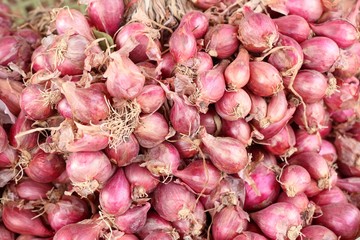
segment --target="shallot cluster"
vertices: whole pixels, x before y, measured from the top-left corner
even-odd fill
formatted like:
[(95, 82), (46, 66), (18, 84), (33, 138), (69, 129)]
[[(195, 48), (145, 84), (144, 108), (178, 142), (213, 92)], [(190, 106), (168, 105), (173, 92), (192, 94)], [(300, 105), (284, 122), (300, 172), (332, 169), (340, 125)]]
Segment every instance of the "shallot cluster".
[(152, 1), (145, 3), (123, 0), (78, 0), (87, 7), (85, 11), (70, 8), (42, 9), (38, 20), (16, 27), (11, 8), (0, 3), (0, 194), (0, 239), (14, 240), (37, 239), (67, 240), (80, 239), (103, 240), (178, 240), (225, 240), (258, 239), (295, 240), (302, 239), (353, 240), (360, 236), (360, 45), (359, 38), (360, 16), (360, 0), (272, 0), (262, 1), (206, 0)]

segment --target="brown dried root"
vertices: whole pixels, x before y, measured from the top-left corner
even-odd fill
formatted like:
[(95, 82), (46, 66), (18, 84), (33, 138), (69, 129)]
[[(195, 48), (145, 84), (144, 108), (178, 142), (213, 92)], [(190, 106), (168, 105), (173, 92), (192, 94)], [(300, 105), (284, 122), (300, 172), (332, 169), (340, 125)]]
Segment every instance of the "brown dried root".
[(43, 99), (43, 105), (46, 106), (51, 106), (51, 108), (54, 108), (55, 104), (57, 104), (62, 98), (60, 90), (45, 89), (44, 91), (41, 91), (41, 95)]
[(125, 14), (125, 18), (126, 22), (136, 19), (138, 12), (143, 12), (145, 16), (146, 16), (154, 22), (168, 28), (175, 29), (183, 16), (188, 12), (195, 9), (191, 1), (185, 0), (146, 0), (140, 1), (124, 0), (125, 4), (128, 6), (127, 10)]
[(24, 174), (24, 169), (27, 168), (29, 164), (32, 157), (31, 153), (25, 150), (21, 150), (21, 153), (18, 161), (14, 167), (14, 171), (15, 175), (14, 178), (16, 184), (23, 178)]
[(51, 24), (52, 20), (52, 17), (51, 8), (39, 7), (29, 12), (27, 21), (30, 27), (45, 36), (55, 31), (55, 27)]
[(82, 198), (86, 198), (87, 196), (92, 194), (98, 189), (100, 185), (98, 181), (96, 180), (89, 180), (82, 182), (78, 182), (72, 183), (73, 187), (71, 191), (65, 191), (65, 195), (70, 195), (74, 192), (75, 192), (81, 196)]
[(139, 116), (141, 112), (140, 105), (134, 100), (125, 100), (115, 104), (114, 108), (108, 100), (107, 103), (110, 110), (110, 115), (100, 126), (103, 131), (109, 133), (110, 140), (109, 141), (109, 148), (115, 148), (119, 144), (127, 141), (137, 125), (139, 121)]

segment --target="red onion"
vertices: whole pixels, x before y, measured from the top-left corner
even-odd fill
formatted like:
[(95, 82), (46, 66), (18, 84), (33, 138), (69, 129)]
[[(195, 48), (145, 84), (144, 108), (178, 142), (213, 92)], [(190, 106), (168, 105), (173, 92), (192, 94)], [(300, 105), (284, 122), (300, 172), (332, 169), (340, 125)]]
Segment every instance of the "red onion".
[(145, 156), (145, 162), (141, 165), (146, 167), (154, 176), (162, 176), (167, 177), (171, 175), (176, 172), (182, 161), (176, 148), (172, 144), (167, 142), (164, 142), (148, 150)]
[(169, 48), (170, 52), (173, 56), (176, 62), (181, 64), (192, 58), (196, 55), (197, 50), (197, 46), (196, 39), (194, 35), (191, 31), (190, 29), (185, 26), (184, 26), (177, 28), (172, 34), (169, 41)]
[(35, 49), (32, 55), (31, 59), (32, 65), (32, 69), (37, 72), (41, 72), (43, 71), (50, 70), (54, 67), (51, 64), (49, 55), (47, 54), (46, 53), (48, 47), (49, 49), (50, 44), (54, 42), (55, 35), (48, 35), (50, 36), (44, 38), (42, 41), (42, 45)]
[(67, 98), (62, 98), (58, 103), (56, 106), (56, 108), (59, 114), (65, 118), (73, 118), (73, 116), (72, 112), (71, 107), (66, 99)]
[(134, 134), (130, 134), (128, 139), (127, 140), (118, 144), (113, 148), (107, 147), (105, 150), (106, 155), (120, 167), (128, 165), (133, 161), (134, 161), (137, 156), (139, 152), (140, 147), (138, 142)]
[(232, 206), (241, 207), (244, 205), (245, 197), (245, 193), (244, 182), (242, 179), (230, 176), (225, 176), (220, 182), (213, 190), (209, 195), (201, 199), (206, 209), (210, 210), (210, 214), (213, 216), (215, 212), (227, 206)]
[(31, 48), (30, 46), (23, 38), (14, 36), (7, 36), (0, 38), (1, 53), (0, 56), (0, 65), (5, 66), (6, 66), (11, 63), (15, 64), (21, 69), (25, 71), (29, 70), (29, 64), (31, 57)]
[(100, 236), (102, 228), (103, 227), (99, 224), (90, 222), (91, 223), (79, 223), (69, 224), (57, 231), (53, 239), (54, 240), (68, 240), (77, 239), (82, 240), (89, 239), (98, 240)]
[(294, 131), (292, 128), (288, 123), (282, 130), (272, 137), (267, 139), (263, 142), (266, 150), (275, 155), (286, 158), (291, 156), (291, 155), (298, 150), (295, 148), (296, 140)]
[(106, 119), (109, 114), (109, 109), (105, 97), (104, 93), (100, 91), (95, 89), (85, 88), (77, 88), (74, 82), (65, 82), (61, 84), (62, 93), (65, 95), (67, 101), (71, 108), (73, 116), (80, 121), (84, 123), (91, 123), (95, 124), (102, 120)]
[(287, 16), (283, 16), (279, 18), (273, 19), (274, 23), (277, 25), (279, 33), (283, 34), (295, 40), (300, 43), (304, 41), (309, 38), (311, 33), (311, 29), (309, 25), (306, 20), (302, 17), (298, 15), (289, 15)]
[(289, 11), (290, 14), (302, 16), (304, 18), (309, 22), (314, 22), (318, 19), (319, 19), (323, 11), (323, 6), (322, 8), (321, 0), (309, 0), (301, 1), (297, 0), (294, 0), (290, 1), (286, 1), (286, 6)]
[[(52, 70), (56, 70), (60, 71), (62, 75), (73, 75), (82, 74), (84, 67), (84, 63), (86, 56), (85, 52), (86, 52), (91, 43), (85, 36), (79, 35), (61, 35), (52, 37), (50, 36), (48, 37), (51, 42), (47, 47), (45, 53)], [(98, 47), (93, 47), (90, 51), (99, 51)], [(41, 67), (43, 69), (48, 69), (46, 65)]]
[(200, 123), (200, 117), (199, 113), (195, 107), (190, 105), (180, 96), (176, 93), (168, 90), (166, 92), (168, 99), (172, 100), (172, 105), (169, 118), (173, 128), (179, 133), (187, 135), (191, 135), (199, 129)]
[(271, 0), (267, 3), (271, 9), (275, 11), (283, 14), (286, 15), (290, 14), (291, 15), (298, 15), (302, 17), (307, 21), (310, 22), (314, 22), (319, 19), (323, 12), (322, 0), (288, 0), (284, 2), (285, 1), (279, 0)]
[(186, 135), (182, 135), (177, 133), (171, 140), (173, 141), (173, 145), (175, 146), (178, 151), (181, 158), (191, 158), (195, 156), (199, 151), (199, 147), (198, 144), (199, 140), (198, 139), (194, 139)]
[(59, 93), (48, 91), (42, 86), (33, 84), (35, 85), (30, 85), (25, 88), (21, 95), (20, 102), (20, 106), (25, 112), (27, 116), (34, 120), (44, 120), (51, 116), (53, 112), (52, 109), (52, 105), (57, 103), (60, 99)]
[(130, 185), (126, 177), (123, 169), (119, 168), (113, 176), (105, 183), (103, 188), (100, 190), (100, 194), (99, 198), (100, 204), (102, 210), (109, 214), (120, 215), (126, 212), (129, 208), (131, 204), (131, 192)]
[(260, 96), (249, 93), (250, 98), (252, 103), (251, 106), (250, 116), (254, 119), (259, 122), (260, 121), (266, 117), (268, 104), (264, 98)]
[(152, 200), (152, 205), (159, 215), (166, 220), (170, 221), (174, 221), (184, 219), (188, 219), (192, 217), (196, 206), (196, 202), (195, 195), (193, 194), (183, 186), (175, 183), (171, 182), (167, 184), (161, 184), (155, 189), (154, 194)]
[(138, 141), (141, 146), (147, 148), (151, 148), (156, 146), (165, 140), (169, 132), (169, 127), (166, 120), (162, 114), (156, 112), (152, 114), (145, 114), (140, 116), (140, 121), (138, 125), (135, 129), (134, 134)]
[(16, 150), (12, 147), (9, 145), (7, 145), (5, 150), (3, 150), (0, 154), (0, 166), (1, 168), (14, 166), (16, 163), (18, 159), (18, 154)]
[(174, 238), (172, 234), (168, 232), (166, 232), (159, 230), (160, 231), (156, 231), (152, 232), (143, 239), (146, 240), (156, 240), (160, 239), (165, 240), (173, 240)]
[(229, 63), (229, 60), (223, 60), (217, 65), (212, 69), (208, 71), (202, 72), (199, 74), (196, 80), (197, 90), (189, 97), (190, 101), (194, 103), (198, 108), (201, 113), (206, 113), (208, 109), (208, 105), (215, 102), (219, 101), (225, 92), (225, 85), (224, 72)]
[(334, 232), (333, 232), (329, 229), (323, 226), (319, 225), (310, 225), (312, 226), (307, 226), (302, 229), (301, 232), (306, 239), (310, 239), (329, 240), (337, 240), (338, 238), (335, 234)]
[(296, 144), (295, 147), (297, 148), (297, 152), (299, 153), (304, 152), (319, 152), (321, 147), (322, 140), (321, 136), (317, 133), (313, 134), (310, 134), (306, 131), (302, 129), (298, 129), (295, 133), (296, 140)]
[(45, 209), (47, 216), (48, 221), (51, 227), (56, 231), (60, 230), (63, 227), (70, 224), (79, 222), (79, 221), (83, 220), (89, 216), (89, 211), (88, 206), (85, 201), (75, 196), (62, 196), (60, 200), (55, 203), (48, 203), (45, 205)]
[(272, 65), (268, 63), (264, 62), (250, 62), (250, 79), (247, 86), (253, 93), (259, 96), (264, 96), (262, 97), (270, 96), (277, 93), (283, 89), (282, 79), (277, 69)]
[(337, 179), (336, 185), (343, 190), (351, 193), (355, 193), (360, 192), (360, 178), (358, 177), (352, 177), (348, 178), (341, 178)]
[(239, 119), (235, 121), (229, 121), (222, 119), (222, 126), (221, 131), (223, 135), (227, 137), (231, 137), (236, 139), (246, 146), (251, 145), (252, 139), (252, 131), (249, 124), (243, 119)]
[(305, 168), (309, 173), (312, 178), (317, 181), (318, 187), (321, 189), (325, 189), (330, 187), (329, 185), (330, 171), (326, 161), (320, 154), (313, 152), (301, 152), (291, 157), (288, 161), (290, 164), (294, 164), (299, 165)]
[(168, 78), (173, 76), (176, 65), (176, 63), (173, 57), (170, 52), (168, 52), (162, 55), (162, 59), (158, 64), (157, 70), (158, 68), (161, 72), (161, 75), (163, 79)]
[(216, 57), (220, 59), (224, 59), (229, 57), (235, 53), (239, 46), (239, 40), (237, 39), (237, 35), (238, 27), (228, 24), (217, 24), (208, 30), (205, 36), (205, 42), (206, 50), (212, 57)]
[(158, 31), (148, 27), (145, 23), (137, 22), (129, 22), (120, 29), (116, 36), (115, 41), (118, 49), (125, 49), (125, 51), (130, 51), (129, 58), (135, 63), (143, 62), (149, 60), (160, 60), (161, 56), (160, 44), (156, 38), (158, 37)]
[(4, 102), (11, 112), (12, 114), (17, 115), (19, 114), (21, 110), (19, 102), (21, 94), (24, 88), (22, 83), (21, 82), (13, 81), (6, 79), (0, 79), (0, 99)]
[(113, 169), (111, 164), (109, 160), (106, 155), (101, 152), (79, 152), (77, 153), (71, 153), (68, 157), (66, 164), (66, 171), (72, 183), (74, 190), (81, 196), (86, 196), (93, 193), (97, 189), (101, 186), (110, 178), (113, 173)]
[(45, 183), (49, 183), (53, 181), (58, 178), (65, 169), (65, 162), (59, 155), (46, 153), (42, 150), (38, 150), (32, 157), (30, 161), (27, 165), (25, 169), (25, 173), (33, 180), (37, 182)]
[(205, 10), (216, 5), (222, 1), (220, 0), (192, 0), (192, 1), (196, 7), (200, 8), (204, 10)]
[(201, 202), (197, 202), (193, 215), (190, 219), (181, 219), (173, 222), (172, 224), (178, 231), (181, 237), (184, 239), (192, 237), (199, 237), (199, 235), (201, 235), (206, 223), (206, 216), (204, 208)]
[(140, 106), (143, 113), (152, 113), (156, 111), (162, 106), (166, 99), (165, 93), (163, 89), (158, 85), (155, 85), (152, 84), (144, 86), (140, 93), (136, 98), (136, 101)]
[(17, 149), (21, 149), (25, 150), (27, 149), (31, 149), (37, 145), (39, 133), (37, 132), (28, 133), (24, 135), (20, 135), (24, 132), (31, 130), (33, 122), (25, 117), (25, 113), (23, 110), (18, 116), (17, 120), (15, 122), (11, 127), (9, 133), (9, 141), (10, 145)]
[(323, 189), (320, 189), (318, 185), (318, 182), (314, 180), (312, 180), (311, 183), (310, 183), (305, 191), (306, 196), (311, 197), (315, 196), (320, 193)]
[(266, 208), (256, 212), (250, 214), (251, 218), (255, 221), (260, 228), (263, 233), (268, 237), (274, 239), (285, 239), (287, 238), (292, 239), (296, 239), (300, 234), (302, 219), (301, 221), (300, 213), (297, 208), (293, 205), (289, 203), (283, 202), (279, 202), (271, 205)]
[(322, 124), (322, 128), (319, 130), (318, 131), (321, 137), (324, 138), (329, 136), (332, 131), (333, 128), (332, 123), (332, 118), (331, 120), (330, 115), (328, 111), (325, 114), (325, 116), (324, 121), (320, 124)]
[(359, 92), (359, 81), (356, 77), (352, 77), (344, 80), (338, 80), (337, 83), (337, 91), (334, 92), (331, 96), (327, 96), (324, 100), (326, 105), (332, 110), (346, 109), (349, 107), (346, 105), (352, 105), (357, 101)]
[(245, 147), (240, 141), (234, 138), (228, 137), (215, 137), (211, 135), (206, 133), (206, 131), (202, 128), (200, 136), (203, 146), (204, 153), (207, 153), (211, 161), (219, 170), (229, 174), (233, 174), (238, 172), (244, 168), (247, 164), (249, 160), (247, 154)]
[(249, 9), (245, 9), (244, 17), (240, 20), (239, 24), (238, 33), (238, 37), (241, 42), (248, 51), (258, 53), (264, 52), (270, 50), (276, 43), (279, 37), (279, 33), (275, 24), (270, 17), (263, 13), (255, 13)]
[(221, 178), (221, 174), (219, 170), (215, 166), (208, 162), (204, 162), (203, 160), (197, 159), (192, 162), (183, 169), (179, 171), (179, 170), (174, 173), (175, 176), (179, 178), (193, 190), (197, 193), (205, 194), (209, 194), (219, 183)]
[(37, 213), (33, 212), (30, 210), (24, 208), (20, 208), (16, 206), (16, 202), (10, 202), (3, 205), (2, 218), (3, 222), (6, 227), (13, 232), (20, 234), (25, 234), (37, 236), (42, 237), (48, 237), (53, 235), (53, 232), (48, 229), (44, 224), (41, 219), (42, 218), (36, 217)]
[(360, 177), (360, 167), (359, 158), (356, 156), (359, 156), (359, 142), (353, 138), (349, 137), (345, 135), (338, 135), (336, 138), (334, 143), (337, 150), (338, 155), (338, 159), (337, 163), (339, 167), (340, 172), (345, 176), (350, 177)]
[[(105, 2), (107, 1), (91, 0), (84, 0), (88, 3), (87, 9), (87, 13), (91, 21), (99, 31), (105, 32), (113, 36), (118, 29), (122, 20), (123, 15), (124, 11), (124, 4), (123, 0), (113, 1)], [(111, 4), (111, 8), (107, 8), (108, 4)]]
[[(155, 212), (151, 210), (147, 213), (147, 218), (145, 224), (137, 233), (142, 239), (151, 234), (159, 231), (172, 232), (176, 233), (176, 231), (174, 231), (172, 226), (171, 223), (165, 220), (161, 217)], [(174, 240), (171, 237), (170, 240)]]
[(340, 49), (340, 55), (338, 59), (335, 63), (335, 68), (334, 75), (339, 78), (343, 79), (348, 78), (353, 76), (357, 73), (359, 72), (360, 63), (360, 59), (358, 55), (350, 50), (344, 50)]
[(224, 119), (229, 121), (233, 121), (237, 120), (241, 118), (245, 118), (250, 112), (251, 108), (251, 100), (249, 96), (246, 91), (242, 89), (239, 89), (235, 92), (225, 92), (223, 96), (220, 100), (215, 103), (215, 108), (217, 113)]
[[(197, 52), (196, 56), (193, 58), (191, 58), (185, 62), (181, 64), (179, 70), (178, 68), (178, 72), (181, 74), (185, 74), (187, 77), (190, 73), (190, 76), (194, 75), (199, 74), (202, 72), (210, 70), (213, 68), (213, 61), (211, 57), (208, 53), (200, 51), (201, 52)], [(183, 65), (185, 68), (183, 71), (181, 68)], [(191, 71), (188, 74), (187, 71)]]
[(38, 31), (33, 30), (33, 29), (28, 28), (24, 28), (22, 29), (18, 29), (14, 34), (14, 35), (22, 38), (25, 39), (28, 44), (34, 49), (40, 45), (41, 38), (42, 38)]
[(325, 190), (321, 192), (315, 196), (311, 198), (312, 201), (319, 206), (324, 206), (329, 204), (338, 203), (346, 203), (348, 202), (346, 196), (341, 190), (341, 189), (337, 187), (333, 187), (333, 188), (326, 190)]
[(7, 229), (5, 227), (2, 223), (0, 226), (0, 239), (9, 240), (15, 240), (15, 234)]
[(111, 96), (120, 99), (124, 98), (127, 99), (132, 99), (138, 96), (141, 92), (145, 82), (145, 76), (141, 72), (139, 68), (126, 56), (120, 52), (117, 51), (110, 54), (111, 60), (106, 71), (103, 76), (107, 79), (106, 83), (107, 89)]
[(200, 114), (200, 125), (205, 127), (207, 133), (214, 135), (218, 135), (221, 127), (221, 118), (213, 108), (211, 108), (205, 114), (201, 113)]
[(140, 206), (135, 206), (129, 209), (124, 213), (121, 215), (115, 217), (115, 222), (116, 226), (119, 230), (124, 232), (127, 233), (135, 233), (145, 225), (146, 221), (146, 216), (151, 206), (147, 201), (144, 205)]
[(278, 199), (277, 198), (277, 202), (286, 202), (292, 204), (297, 207), (300, 212), (300, 213), (304, 213), (308, 208), (308, 206), (310, 202), (308, 198), (305, 193), (299, 193), (293, 197), (289, 197), (285, 192), (281, 192)]
[(284, 35), (280, 35), (279, 42), (275, 45), (279, 48), (273, 52), (269, 57), (268, 62), (274, 66), (274, 67), (280, 71), (281, 75), (286, 76), (292, 76), (295, 70), (298, 70), (303, 62), (304, 57), (301, 46), (292, 38)]
[(336, 110), (330, 113), (331, 118), (334, 122), (343, 123), (350, 121), (352, 120), (350, 119), (354, 119), (355, 115), (356, 114), (354, 109), (346, 109), (342, 110)]
[(335, 146), (330, 142), (324, 139), (322, 139), (322, 141), (319, 153), (326, 161), (327, 159), (328, 164), (330, 165), (334, 163), (337, 159), (338, 158)]
[(234, 206), (229, 206), (224, 208), (214, 215), (212, 225), (211, 227), (213, 239), (233, 239), (238, 234), (242, 232), (246, 229), (249, 218), (248, 214), (241, 209)]
[(247, 84), (250, 78), (250, 70), (249, 66), (250, 56), (246, 49), (241, 47), (238, 52), (237, 56), (228, 66), (225, 70), (224, 75), (226, 84), (229, 91), (235, 91), (242, 88), (243, 87)]
[(318, 24), (310, 24), (311, 28), (316, 35), (323, 36), (327, 37), (333, 40), (337, 43), (339, 47), (344, 48), (350, 47), (350, 46), (358, 40), (358, 33), (356, 27), (354, 26), (349, 22), (345, 20), (341, 19), (333, 19), (335, 20), (330, 20), (326, 22)]
[(322, 73), (330, 70), (330, 69), (338, 58), (340, 54), (339, 48), (335, 42), (329, 38), (325, 37), (315, 37), (308, 40), (306, 40), (300, 44), (303, 50), (304, 58), (303, 66), (304, 68), (316, 70)]
[(181, 26), (184, 25), (192, 32), (196, 39), (199, 39), (203, 37), (206, 33), (208, 29), (209, 23), (209, 21), (207, 15), (202, 12), (194, 10), (190, 11), (184, 15), (181, 19), (181, 21), (179, 27), (183, 27)]
[(360, 212), (358, 208), (353, 205), (349, 203), (336, 203), (332, 204), (329, 204), (321, 207), (322, 215), (318, 218), (314, 219), (315, 224), (323, 225), (333, 231), (337, 236), (341, 236), (341, 238), (346, 239), (355, 239), (359, 230), (360, 226)]
[(52, 190), (53, 186), (54, 185), (50, 184), (36, 182), (28, 178), (24, 178), (16, 185), (15, 186), (17, 195), (21, 198), (27, 200), (35, 200), (46, 199), (47, 197), (47, 193), (51, 190)]
[(59, 129), (53, 131), (51, 135), (51, 142), (43, 144), (40, 146), (44, 151), (49, 152), (69, 152), (92, 151), (98, 151), (103, 149), (107, 147), (109, 142), (109, 138), (108, 133), (103, 130), (100, 126), (96, 125), (83, 125), (74, 121), (70, 119), (66, 119), (60, 124)]
[(131, 190), (131, 196), (133, 201), (140, 202), (143, 200), (147, 200), (148, 194), (150, 193), (156, 188), (160, 181), (157, 177), (153, 176), (149, 170), (143, 167), (140, 167), (138, 163), (133, 163), (133, 164), (126, 166), (124, 169), (126, 177), (130, 184)]
[(289, 197), (293, 197), (299, 193), (301, 193), (305, 191), (307, 187), (308, 184), (310, 184), (311, 180), (310, 174), (308, 173), (306, 169), (298, 165), (289, 165), (282, 169), (282, 171), (279, 179), (281, 184), (280, 184), (282, 188), (286, 193)]
[(66, 8), (68, 9), (63, 8), (58, 11), (56, 17), (56, 29), (58, 34), (71, 34), (76, 33), (85, 37), (90, 41), (94, 41), (94, 37), (92, 31), (88, 22), (84, 15), (79, 11), (74, 9), (72, 9)]
[(295, 107), (288, 108), (283, 118), (280, 120), (276, 122), (272, 123), (265, 128), (261, 128), (259, 122), (255, 121), (253, 121), (253, 124), (256, 129), (255, 137), (256, 137), (261, 140), (265, 140), (274, 136), (281, 131), (291, 119), (296, 109)]
[(268, 104), (267, 109), (266, 117), (265, 118), (260, 120), (260, 125), (264, 128), (266, 128), (269, 124), (277, 122), (283, 119), (288, 109), (288, 102), (286, 98), (285, 92), (282, 90), (275, 94), (271, 97)]
[(274, 202), (278, 195), (280, 191), (280, 186), (276, 179), (276, 174), (272, 169), (276, 164), (276, 160), (274, 156), (268, 153), (262, 151), (254, 154), (260, 154), (260, 158), (258, 160), (254, 160), (245, 171), (250, 171), (244, 173), (245, 185), (245, 191), (246, 189), (244, 208), (247, 211), (252, 211), (261, 209), (269, 205)]
[(249, 231), (244, 231), (239, 235), (238, 235), (234, 238), (232, 239), (235, 240), (265, 240), (267, 239), (263, 236), (257, 233), (256, 233)]
[[(327, 80), (324, 75), (317, 71), (313, 70), (300, 70), (296, 76), (293, 83), (293, 87), (298, 94), (302, 97), (303, 101), (307, 104), (309, 104), (317, 102), (324, 98), (324, 97), (327, 92), (328, 85)], [(315, 51), (317, 50), (312, 50)]]
[(293, 118), (296, 123), (297, 124), (301, 127), (305, 128), (309, 133), (316, 133), (316, 132), (324, 127), (322, 123), (326, 122), (327, 117), (328, 117), (326, 113), (326, 109), (322, 100), (319, 101), (311, 104), (306, 104), (306, 110), (304, 109), (304, 105), (302, 104), (298, 106)]
[[(197, 69), (196, 71), (198, 74), (202, 72), (211, 70), (214, 66), (212, 58), (208, 53), (204, 52), (198, 52), (196, 58), (198, 62), (196, 68)], [(195, 64), (196, 66), (196, 63)]]

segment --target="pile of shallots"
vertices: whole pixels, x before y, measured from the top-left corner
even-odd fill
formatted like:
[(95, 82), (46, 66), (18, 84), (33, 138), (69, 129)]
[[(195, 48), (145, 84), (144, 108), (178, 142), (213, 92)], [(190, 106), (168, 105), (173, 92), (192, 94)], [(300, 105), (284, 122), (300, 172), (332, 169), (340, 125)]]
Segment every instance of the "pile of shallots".
[[(172, 16), (177, 1), (153, 1), (151, 5), (125, 0), (81, 0), (87, 6), (86, 14), (71, 8), (50, 9), (35, 16), (40, 19), (18, 27), (14, 26), (11, 12), (6, 5), (0, 4), (0, 159), (0, 239), (13, 240), (51, 239), (56, 240), (137, 240), (185, 240), (300, 239), (353, 240), (360, 235), (360, 88), (358, 75), (360, 71), (359, 13), (360, 0), (222, 0), (194, 0), (186, 2), (191, 9)], [(143, 9), (145, 5), (159, 14), (156, 18)]]

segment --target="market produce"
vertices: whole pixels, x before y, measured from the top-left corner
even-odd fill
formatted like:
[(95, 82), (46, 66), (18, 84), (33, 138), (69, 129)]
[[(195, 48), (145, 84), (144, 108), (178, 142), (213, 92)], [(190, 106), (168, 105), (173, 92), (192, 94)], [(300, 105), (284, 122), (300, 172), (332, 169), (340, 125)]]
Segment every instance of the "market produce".
[(0, 4), (0, 210), (0, 239), (13, 240), (42, 239), (65, 240), (128, 240), (193, 239), (197, 240), (268, 239), (284, 240), (313, 239), (336, 239), (353, 240), (360, 236), (360, 15), (360, 0), (169, 0), (140, 1), (122, 0), (78, 0), (85, 10), (52, 6), (28, 8), (28, 14), (19, 26), (15, 8)]

